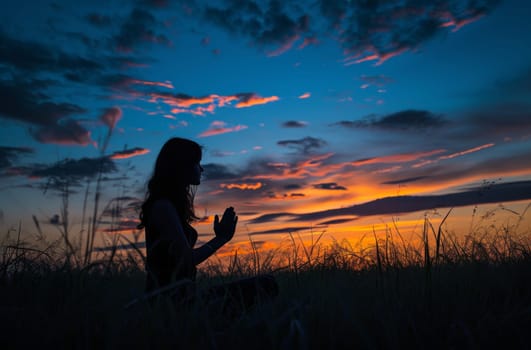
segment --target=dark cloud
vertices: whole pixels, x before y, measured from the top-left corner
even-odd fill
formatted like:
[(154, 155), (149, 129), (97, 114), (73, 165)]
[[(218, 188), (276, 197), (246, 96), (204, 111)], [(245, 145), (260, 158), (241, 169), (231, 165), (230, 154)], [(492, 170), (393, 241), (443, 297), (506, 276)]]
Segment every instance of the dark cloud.
[[(459, 0), (422, 1), (412, 0), (399, 2), (394, 0), (378, 1), (366, 1), (361, 0), (345, 2), (345, 8), (323, 13), (331, 23), (339, 24), (342, 29), (341, 40), (348, 53), (355, 56), (359, 55), (360, 59), (369, 55), (376, 55), (380, 63), (386, 59), (406, 50), (417, 48), (421, 44), (433, 38), (448, 26), (457, 28), (486, 14), (493, 10), (500, 1), (496, 0), (483, 0), (463, 2)], [(328, 3), (328, 0), (321, 0), (321, 3)]]
[(7, 118), (41, 126), (54, 126), (61, 119), (85, 112), (85, 110), (76, 105), (68, 103), (57, 103), (49, 101), (49, 97), (41, 93), (35, 91), (35, 87), (31, 87), (31, 82), (18, 81), (12, 80), (0, 80), (0, 116)]
[[(526, 150), (522, 152), (513, 152), (499, 156), (494, 155), (485, 160), (470, 164), (464, 167), (460, 161), (452, 162), (448, 161), (443, 164), (436, 163), (434, 166), (421, 170), (423, 175), (427, 176), (427, 180), (431, 182), (443, 182), (449, 179), (457, 180), (460, 179), (466, 179), (472, 177), (479, 177), (486, 178), (490, 177), (511, 176), (520, 173), (529, 173), (529, 159), (531, 159), (531, 151)], [(409, 174), (416, 172), (407, 172)]]
[(107, 74), (99, 76), (96, 81), (96, 84), (110, 89), (123, 90), (133, 91), (129, 87), (135, 79), (131, 76), (125, 74), (117, 73), (113, 73), (111, 74)]
[(5, 33), (0, 30), (0, 63), (19, 70), (27, 72), (43, 71), (54, 72), (66, 72), (75, 73), (78, 75), (86, 76), (96, 73), (103, 68), (101, 64), (95, 61), (67, 53), (58, 48), (55, 48), (32, 41), (24, 41), (8, 37)]
[(292, 44), (294, 40), (305, 35), (312, 35), (309, 31), (309, 17), (305, 14), (290, 14), (285, 7), (285, 2), (274, 0), (268, 2), (267, 6), (262, 7), (256, 2), (252, 1), (234, 0), (229, 3), (227, 7), (221, 8), (211, 6), (207, 6), (204, 11), (204, 18), (211, 23), (228, 31), (228, 32), (244, 36), (250, 38), (254, 44), (263, 46), (276, 45), (281, 47)]
[(334, 182), (330, 182), (332, 183), (321, 183), (315, 184), (312, 186), (316, 189), (331, 190), (347, 190), (347, 188), (338, 184)]
[(212, 163), (202, 165), (204, 170), (203, 175), (206, 180), (219, 180), (234, 179), (239, 177), (238, 172), (231, 169), (225, 165)]
[(103, 28), (110, 27), (113, 22), (111, 17), (109, 16), (97, 13), (89, 13), (85, 18), (87, 22), (96, 27)]
[(155, 9), (161, 9), (169, 7), (169, 0), (140, 0), (139, 3), (139, 5)]
[(159, 25), (159, 23), (155, 17), (147, 10), (139, 8), (134, 8), (121, 27), (120, 32), (114, 39), (114, 47), (120, 51), (129, 52), (134, 50), (138, 46), (147, 43), (154, 43), (167, 45), (171, 43), (169, 40), (164, 34), (156, 33), (156, 29)]
[(293, 149), (301, 153), (306, 154), (310, 153), (315, 150), (319, 149), (327, 145), (326, 141), (322, 139), (311, 137), (304, 137), (306, 138), (295, 140), (282, 140), (277, 142), (277, 145), (288, 148)]
[(287, 121), (283, 123), (282, 126), (286, 128), (299, 128), (306, 127), (307, 125), (307, 123), (303, 121)]
[[(207, 5), (203, 12), (203, 17), (212, 24), (229, 32), (246, 38), (258, 45), (277, 45), (282, 52), (290, 48), (296, 40), (306, 41), (317, 40), (325, 35), (334, 37), (338, 36), (345, 52), (355, 61), (376, 60), (380, 63), (397, 54), (416, 48), (450, 28), (458, 28), (492, 11), (501, 0), (477, 0), (473, 1), (447, 0), (429, 1), (409, 0), (401, 1), (393, 0), (373, 1), (359, 0), (343, 1), (317, 0), (312, 6), (298, 6), (294, 2), (274, 0), (260, 2), (254, 1), (233, 0), (226, 2), (226, 6), (217, 6)], [(322, 25), (322, 17), (327, 25)]]
[(487, 106), (479, 110), (469, 111), (459, 116), (460, 120), (456, 123), (458, 127), (449, 137), (460, 138), (465, 137), (477, 139), (493, 140), (493, 138), (515, 138), (531, 135), (531, 105), (527, 104), (507, 104), (491, 106)]
[(35, 169), (31, 174), (32, 177), (43, 178), (55, 178), (63, 180), (72, 180), (74, 181), (86, 178), (92, 178), (101, 173), (104, 174), (111, 173), (117, 171), (117, 168), (114, 162), (108, 157), (100, 157), (98, 158), (64, 159), (52, 165), (43, 167), (39, 167), (39, 169)]
[(421, 180), (426, 178), (426, 176), (415, 176), (417, 177), (413, 177), (401, 179), (382, 182), (382, 184), (387, 185), (396, 185), (413, 182)]
[(30, 131), (31, 135), (38, 141), (43, 143), (78, 144), (85, 145), (90, 143), (90, 132), (83, 127), (79, 122), (70, 118), (72, 115), (84, 113), (84, 109), (76, 105), (68, 103), (57, 103), (49, 101), (48, 97), (42, 93), (35, 92), (36, 88), (31, 86), (31, 82), (1, 80), (0, 83), (0, 117), (15, 120), (33, 125), (38, 128)]
[(30, 134), (38, 141), (42, 143), (60, 144), (67, 145), (87, 145), (92, 143), (90, 132), (76, 120), (68, 119), (59, 121), (55, 124), (41, 127), (34, 131), (30, 129)]
[(23, 147), (12, 147), (0, 146), (0, 169), (11, 167), (13, 162), (19, 158), (19, 156), (34, 153), (34, 149)]
[[(103, 45), (103, 41), (91, 37), (84, 33), (76, 32), (67, 32), (63, 34), (68, 38), (75, 40), (81, 43), (86, 47), (92, 50), (98, 49)], [(84, 79), (81, 79), (79, 74), (69, 72), (64, 74), (67, 79), (76, 82), (80, 82)]]
[(418, 110), (406, 110), (390, 114), (382, 117), (370, 116), (363, 120), (353, 121), (343, 121), (333, 124), (345, 127), (354, 128), (374, 128), (386, 130), (418, 130), (441, 127), (447, 123), (441, 115), (436, 115), (428, 111)]
[(321, 222), (317, 225), (329, 225), (340, 224), (349, 222), (359, 219), (356, 217), (352, 217), (350, 218), (346, 218), (334, 219)]
[(255, 231), (250, 233), (250, 235), (267, 234), (285, 234), (302, 231), (306, 230), (310, 230), (319, 228), (320, 227), (312, 226), (295, 226), (291, 227), (284, 227), (279, 229), (275, 229), (260, 231)]
[(283, 186), (284, 189), (289, 190), (297, 189), (301, 189), (303, 187), (299, 184), (287, 184)]
[(482, 204), (527, 200), (531, 199), (531, 181), (523, 181), (519, 182), (514, 182), (490, 185), (487, 190), (481, 186), (461, 192), (442, 195), (420, 196), (403, 196), (389, 197), (372, 201), (362, 204), (336, 209), (327, 210), (303, 214), (283, 213), (278, 213), (263, 215), (253, 219), (248, 223), (265, 223), (283, 218), (293, 221), (303, 222), (324, 220), (347, 216), (367, 216), (399, 214), (442, 208), (457, 207)]
[(267, 214), (261, 215), (255, 218), (250, 220), (250, 223), (256, 224), (261, 223), (269, 223), (276, 220), (284, 218), (291, 218), (296, 214), (286, 213), (269, 213), (271, 214)]

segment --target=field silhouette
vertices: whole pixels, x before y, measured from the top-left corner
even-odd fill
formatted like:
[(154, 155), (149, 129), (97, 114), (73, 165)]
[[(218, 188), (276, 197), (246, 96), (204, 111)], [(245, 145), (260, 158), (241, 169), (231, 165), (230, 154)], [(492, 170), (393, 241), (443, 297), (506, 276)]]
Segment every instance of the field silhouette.
[(8, 232), (2, 241), (0, 270), (2, 323), (6, 348), (19, 348), (34, 345), (52, 345), (71, 348), (120, 347), (144, 348), (148, 347), (241, 348), (319, 349), (324, 348), (482, 348), (496, 346), (526, 348), (530, 345), (531, 308), (531, 231), (523, 224), (527, 211), (512, 214), (513, 219), (495, 227), (485, 216), (465, 234), (452, 232), (445, 222), (451, 210), (435, 226), (427, 216), (418, 240), (408, 240), (393, 222), (384, 232), (369, 232), (362, 243), (355, 245), (346, 241), (327, 243), (321, 241), (322, 234), (316, 233), (310, 245), (295, 233), (288, 233), (290, 244), (269, 251), (256, 249), (250, 254), (232, 254), (226, 261), (208, 262), (200, 268), (197, 283), (202, 287), (263, 273), (272, 273), (280, 285), (280, 295), (274, 302), (260, 303), (235, 319), (228, 318), (204, 302), (197, 302), (183, 308), (177, 308), (163, 291), (150, 304), (142, 298), (145, 275), (142, 249), (118, 250), (119, 240), (105, 250), (90, 252), (91, 258), (84, 257), (85, 247), (72, 244), (63, 239), (50, 242), (42, 235), (39, 243), (20, 239), (21, 229)]

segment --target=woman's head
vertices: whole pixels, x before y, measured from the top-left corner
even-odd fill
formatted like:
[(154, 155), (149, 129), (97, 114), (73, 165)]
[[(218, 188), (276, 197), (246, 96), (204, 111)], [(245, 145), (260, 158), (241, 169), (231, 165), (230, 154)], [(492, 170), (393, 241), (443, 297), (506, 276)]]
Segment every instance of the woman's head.
[(144, 226), (149, 219), (149, 215), (152, 204), (158, 199), (167, 199), (171, 201), (176, 209), (181, 219), (185, 223), (189, 223), (197, 218), (194, 213), (193, 203), (195, 191), (195, 186), (200, 184), (200, 178), (202, 170), (200, 164), (202, 153), (201, 147), (194, 141), (182, 138), (175, 137), (170, 139), (164, 144), (159, 153), (156, 161), (153, 174), (148, 183), (147, 194), (146, 199), (142, 206), (140, 217), (141, 222), (140, 227)]
[(200, 174), (202, 170), (199, 164), (202, 156), (202, 151), (200, 146), (194, 141), (182, 138), (175, 137), (168, 140), (163, 146), (160, 151), (156, 161), (153, 177), (159, 181), (161, 181), (168, 187), (178, 186), (199, 185), (200, 181)]

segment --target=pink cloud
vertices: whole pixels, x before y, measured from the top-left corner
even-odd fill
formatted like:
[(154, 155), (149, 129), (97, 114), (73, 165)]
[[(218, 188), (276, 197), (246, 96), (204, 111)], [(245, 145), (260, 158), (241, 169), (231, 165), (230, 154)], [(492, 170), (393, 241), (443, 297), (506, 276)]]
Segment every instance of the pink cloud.
[(306, 99), (310, 97), (311, 95), (311, 93), (307, 92), (303, 94), (298, 97), (300, 99)]
[(446, 150), (442, 149), (439, 149), (426, 152), (417, 152), (413, 153), (397, 154), (386, 156), (365, 159), (352, 162), (352, 166), (360, 166), (372, 164), (389, 163), (402, 163), (409, 162), (428, 157), (445, 152)]
[(371, 48), (366, 51), (367, 54), (364, 56), (361, 54), (357, 54), (354, 56), (349, 57), (344, 60), (347, 63), (344, 63), (345, 66), (349, 66), (353, 64), (357, 64), (369, 61), (378, 61), (373, 65), (378, 66), (382, 64), (386, 61), (393, 57), (397, 56), (409, 50), (409, 47), (404, 47), (396, 50), (385, 53), (379, 53), (376, 48)]
[(115, 152), (109, 157), (112, 159), (125, 159), (134, 157), (146, 154), (150, 152), (150, 150), (149, 149), (141, 148), (134, 148), (132, 149)]
[(164, 87), (170, 89), (174, 89), (174, 87), (172, 83), (168, 81), (164, 82), (158, 82), (142, 80), (133, 79), (128, 82), (131, 84), (141, 85), (152, 86)]
[(248, 127), (245, 125), (237, 125), (233, 127), (227, 127), (225, 122), (219, 121), (215, 121), (210, 124), (210, 128), (198, 135), (198, 137), (207, 137), (226, 133), (235, 132), (247, 129)]
[(36, 140), (43, 143), (47, 143), (63, 145), (80, 145), (85, 146), (89, 144), (95, 145), (95, 143), (91, 138), (91, 133), (87, 130), (75, 120), (69, 120), (56, 125), (43, 127), (35, 131), (30, 131)]
[(441, 14), (441, 19), (446, 19), (447, 21), (441, 24), (441, 27), (451, 27), (453, 26), (452, 32), (455, 32), (461, 29), (461, 28), (482, 18), (485, 14), (481, 13), (471, 17), (458, 20), (451, 13), (447, 12)]
[(121, 119), (122, 115), (122, 110), (118, 107), (110, 107), (112, 108), (107, 108), (104, 112), (100, 117), (100, 121), (102, 121), (110, 130), (114, 129), (118, 121)]
[(270, 57), (278, 56), (282, 54), (291, 49), (295, 42), (299, 39), (299, 34), (295, 34), (289, 38), (277, 49), (273, 51), (268, 53), (267, 56)]
[(469, 149), (464, 151), (458, 152), (449, 155), (438, 157), (442, 160), (455, 158), (461, 156), (479, 151), (488, 148), (492, 147), (496, 144), (494, 143), (490, 143)]
[(243, 108), (250, 107), (256, 105), (265, 104), (279, 100), (278, 96), (262, 97), (259, 96), (255, 94), (253, 94), (248, 97), (241, 99), (239, 103), (236, 104), (236, 108)]
[(302, 49), (309, 45), (314, 45), (318, 43), (319, 42), (317, 38), (315, 37), (306, 37), (303, 41), (298, 47), (298, 49)]

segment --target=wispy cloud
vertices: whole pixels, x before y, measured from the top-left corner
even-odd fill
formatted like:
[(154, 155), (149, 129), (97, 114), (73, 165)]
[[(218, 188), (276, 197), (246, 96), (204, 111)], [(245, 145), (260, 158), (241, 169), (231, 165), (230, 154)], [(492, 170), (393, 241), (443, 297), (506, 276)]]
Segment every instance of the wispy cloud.
[(248, 128), (246, 125), (240, 125), (240, 124), (232, 127), (228, 127), (226, 123), (221, 121), (214, 121), (210, 124), (210, 128), (198, 135), (198, 137), (207, 137), (217, 135), (244, 130)]
[(344, 207), (344, 208), (325, 210), (301, 214), (295, 214), (287, 212), (283, 212), (263, 215), (257, 217), (249, 221), (250, 224), (269, 222), (276, 219), (283, 219), (290, 222), (314, 222), (320, 220), (329, 220), (349, 216), (359, 217), (392, 214), (400, 214), (438, 208), (466, 206), (475, 204), (494, 203), (506, 201), (514, 201), (531, 199), (531, 181), (518, 182), (499, 184), (493, 184), (487, 189), (480, 187), (470, 189), (457, 193), (427, 196), (399, 196), (380, 199), (361, 204)]
[(357, 166), (362, 166), (371, 164), (392, 163), (402, 163), (411, 162), (438, 154), (446, 152), (443, 148), (430, 151), (424, 152), (415, 152), (411, 153), (395, 154), (384, 156), (368, 158), (360, 159), (353, 162), (352, 161), (352, 165)]
[(253, 106), (258, 105), (265, 104), (279, 100), (279, 96), (262, 97), (253, 93), (246, 93), (244, 94), (238, 94), (237, 96), (239, 97), (240, 101), (236, 104), (236, 108), (244, 108)]
[(300, 99), (307, 99), (311, 97), (311, 93), (307, 92), (303, 94), (298, 97)]
[(0, 146), (0, 169), (7, 168), (13, 166), (13, 162), (17, 160), (21, 156), (35, 153), (33, 149), (25, 147), (18, 147)]
[(451, 154), (449, 155), (440, 156), (439, 159), (441, 160), (450, 159), (458, 157), (472, 153), (477, 152), (481, 150), (495, 146), (495, 143), (489, 143), (487, 144), (486, 144), (469, 149)]
[(226, 184), (224, 183), (220, 184), (221, 189), (222, 188), (229, 189), (250, 190), (256, 190), (262, 188), (263, 184), (264, 183), (258, 182), (255, 183), (234, 183)]
[(295, 150), (304, 154), (307, 154), (322, 148), (327, 145), (326, 141), (322, 139), (308, 136), (304, 138), (295, 140), (282, 140), (277, 142), (277, 145)]
[(316, 189), (329, 190), (340, 190), (344, 191), (348, 189), (347, 188), (338, 184), (334, 182), (330, 182), (332, 183), (321, 183), (315, 184), (312, 186)]
[(287, 121), (283, 123), (282, 124), (283, 127), (288, 128), (302, 128), (307, 126), (308, 124), (308, 123), (304, 121), (300, 121), (290, 120), (292, 121)]
[(142, 44), (151, 43), (170, 45), (171, 43), (167, 36), (160, 32), (156, 32), (157, 28), (162, 26), (153, 15), (152, 13), (147, 10), (140, 8), (134, 8), (122, 24), (119, 32), (113, 39), (113, 45), (116, 50), (124, 52), (130, 52)]
[(113, 154), (109, 156), (112, 159), (125, 159), (134, 157), (146, 154), (150, 152), (150, 150), (143, 148), (135, 147), (135, 148), (123, 150), (124, 151), (117, 151), (113, 153)]
[(52, 178), (69, 179), (74, 181), (80, 179), (93, 177), (100, 173), (105, 174), (117, 171), (116, 164), (108, 157), (99, 157), (97, 158), (65, 159), (51, 165), (43, 166), (42, 165), (38, 166), (29, 174), (31, 177), (42, 178)]
[(362, 120), (350, 121), (342, 121), (332, 124), (350, 128), (373, 128), (387, 130), (403, 130), (403, 131), (424, 129), (441, 127), (447, 123), (443, 116), (434, 114), (428, 111), (418, 110), (406, 110), (379, 117), (371, 115)]

